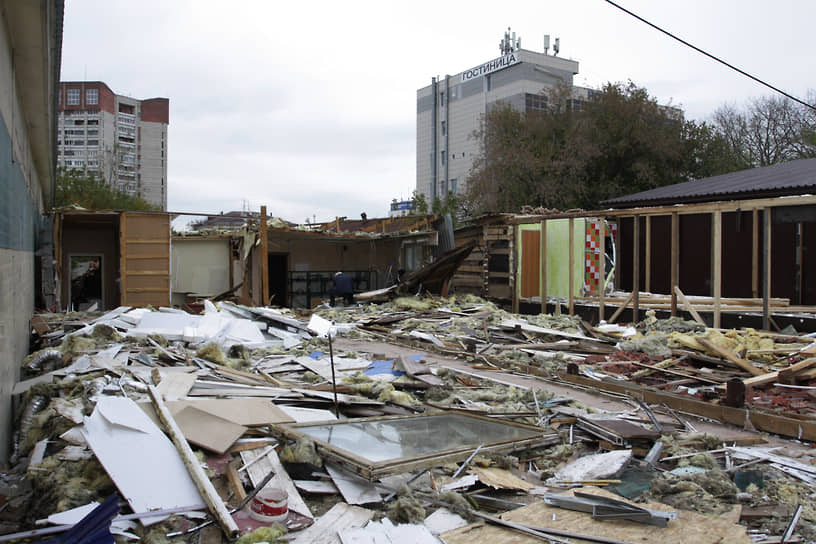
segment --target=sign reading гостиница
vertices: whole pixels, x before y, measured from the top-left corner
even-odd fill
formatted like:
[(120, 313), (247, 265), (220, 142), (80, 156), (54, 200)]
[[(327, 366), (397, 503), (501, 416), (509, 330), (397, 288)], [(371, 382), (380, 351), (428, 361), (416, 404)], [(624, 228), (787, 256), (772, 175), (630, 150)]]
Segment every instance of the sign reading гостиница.
[(520, 62), (518, 52), (514, 52), (490, 61), (478, 66), (462, 72), (461, 77), (461, 81), (464, 82), (499, 70)]

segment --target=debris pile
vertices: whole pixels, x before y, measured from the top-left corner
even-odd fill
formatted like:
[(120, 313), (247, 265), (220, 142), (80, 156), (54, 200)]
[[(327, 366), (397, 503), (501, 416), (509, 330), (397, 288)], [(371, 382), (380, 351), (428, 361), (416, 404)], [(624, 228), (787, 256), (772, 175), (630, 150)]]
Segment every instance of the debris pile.
[[(16, 384), (16, 427), (9, 467), (0, 476), (0, 541), (50, 537), (88, 525), (121, 541), (171, 542), (345, 542), (349, 541), (472, 542), (514, 534), (531, 541), (678, 542), (804, 542), (816, 539), (816, 457), (803, 440), (812, 440), (814, 345), (807, 336), (705, 329), (687, 321), (648, 318), (635, 326), (590, 325), (573, 316), (513, 315), (482, 299), (470, 297), (405, 297), (339, 309), (320, 307), (306, 314), (206, 301), (200, 316), (175, 309), (119, 309), (103, 314), (38, 314), (31, 355), (21, 362), (22, 380)], [(792, 420), (800, 425), (798, 441), (758, 434), (754, 428)], [(708, 410), (739, 410), (741, 429), (712, 423)]]

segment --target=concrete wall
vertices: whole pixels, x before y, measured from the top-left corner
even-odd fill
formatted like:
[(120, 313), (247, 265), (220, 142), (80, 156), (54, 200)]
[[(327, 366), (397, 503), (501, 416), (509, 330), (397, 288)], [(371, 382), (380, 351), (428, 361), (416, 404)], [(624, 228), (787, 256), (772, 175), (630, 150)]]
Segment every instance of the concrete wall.
[(54, 0), (50, 2), (5, 2), (0, 13), (0, 464), (7, 459), (11, 439), (11, 391), (19, 376), (19, 366), (28, 351), (29, 333), (29, 320), (32, 316), (35, 296), (35, 253), (42, 215), (50, 202), (54, 181), (54, 149), (56, 90), (61, 45), (62, 1)]

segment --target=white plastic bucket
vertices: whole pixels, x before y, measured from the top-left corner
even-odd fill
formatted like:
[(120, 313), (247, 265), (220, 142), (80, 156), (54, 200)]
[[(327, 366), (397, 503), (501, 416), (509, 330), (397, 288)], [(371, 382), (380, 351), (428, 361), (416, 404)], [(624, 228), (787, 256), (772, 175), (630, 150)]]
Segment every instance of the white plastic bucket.
[(276, 488), (262, 489), (252, 500), (250, 504), (250, 517), (258, 521), (267, 522), (284, 522), (288, 516), (288, 494), (284, 490)]

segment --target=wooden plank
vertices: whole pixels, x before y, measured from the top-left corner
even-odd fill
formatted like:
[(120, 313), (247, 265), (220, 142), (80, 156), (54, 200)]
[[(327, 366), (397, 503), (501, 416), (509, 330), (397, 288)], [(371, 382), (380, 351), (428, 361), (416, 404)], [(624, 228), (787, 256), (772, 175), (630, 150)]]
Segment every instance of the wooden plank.
[(633, 229), (633, 272), (632, 303), (633, 313), (632, 322), (636, 324), (639, 320), (639, 301), (640, 279), (640, 239), (639, 216), (635, 215), (633, 219), (634, 224)]
[[(774, 414), (712, 404), (692, 397), (659, 391), (627, 382), (595, 380), (581, 376), (570, 375), (564, 372), (557, 375), (566, 382), (610, 392), (635, 396), (650, 404), (665, 404), (676, 410), (743, 427), (748, 419), (754, 427), (758, 430), (811, 441), (816, 440), (816, 421), (810, 421), (789, 417), (783, 414)], [(531, 367), (530, 373), (538, 375), (547, 375), (543, 372)]]
[[(268, 251), (267, 218), (267, 210), (265, 204), (260, 209), (261, 214), (259, 227), (260, 247), (260, 269), (261, 295), (260, 306), (266, 306), (269, 302)], [(339, 218), (338, 220), (338, 233), (339, 231)]]
[(695, 340), (707, 349), (716, 353), (723, 358), (732, 362), (744, 370), (755, 376), (761, 376), (767, 373), (763, 370), (758, 368), (746, 360), (739, 357), (733, 352), (714, 343), (702, 337), (696, 337)]
[(231, 462), (226, 465), (226, 475), (234, 496), (237, 502), (243, 501), (246, 497), (246, 492), (235, 465), (238, 460), (237, 458)]
[(605, 318), (605, 297), (607, 276), (606, 271), (606, 252), (605, 248), (606, 242), (607, 223), (604, 217), (599, 218), (601, 229), (601, 239), (600, 243), (602, 249), (600, 259), (601, 260), (600, 265), (601, 270), (599, 288), (599, 321), (603, 321)]
[(758, 386), (776, 382), (782, 373), (788, 373), (788, 375), (792, 376), (797, 374), (804, 370), (816, 365), (816, 358), (809, 358), (792, 365), (784, 369), (760, 375), (756, 375), (750, 378), (743, 379), (743, 383), (747, 386)]

